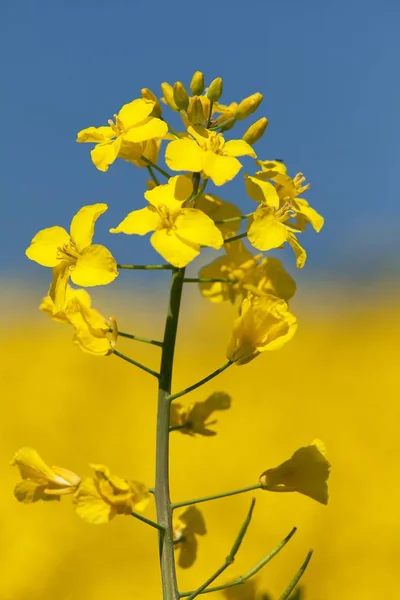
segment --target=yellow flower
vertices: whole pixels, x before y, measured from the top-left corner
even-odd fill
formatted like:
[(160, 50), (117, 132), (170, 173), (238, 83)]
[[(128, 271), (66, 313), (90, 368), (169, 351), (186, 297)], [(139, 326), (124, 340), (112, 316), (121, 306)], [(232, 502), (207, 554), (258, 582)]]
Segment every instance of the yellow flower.
[[(75, 334), (73, 340), (82, 350), (88, 353), (96, 355), (108, 355), (112, 353), (115, 346), (118, 333), (115, 319), (110, 318), (109, 321), (95, 309), (91, 307), (91, 299), (89, 294), (85, 290), (81, 289), (76, 290), (68, 286), (66, 292), (66, 299), (62, 310), (54, 314), (54, 303), (49, 294), (44, 298), (39, 308), (51, 316), (53, 320), (64, 323), (71, 324), (75, 329)], [(107, 339), (107, 335), (111, 328), (113, 330), (111, 338)]]
[(110, 233), (119, 233), (144, 235), (154, 230), (150, 240), (157, 252), (167, 261), (177, 267), (184, 267), (200, 254), (200, 245), (219, 249), (223, 243), (223, 236), (211, 219), (203, 212), (197, 209), (184, 207), (184, 203), (189, 199), (193, 191), (193, 186), (189, 177), (182, 175), (170, 178), (167, 184), (158, 186), (144, 194), (150, 205), (145, 208), (131, 212), (116, 228), (110, 229)]
[[(206, 214), (214, 221), (218, 221), (240, 217), (241, 213), (240, 209), (235, 205), (229, 202), (223, 200), (212, 194), (203, 194), (196, 200), (196, 208), (203, 211)], [(240, 219), (229, 223), (217, 224), (217, 226), (225, 239), (234, 236), (240, 227)]]
[(289, 204), (286, 205), (279, 209), (266, 204), (258, 207), (249, 222), (248, 231), (248, 238), (251, 244), (256, 248), (260, 250), (265, 251), (280, 247), (287, 241), (295, 253), (297, 267), (302, 268), (306, 261), (307, 255), (305, 250), (298, 241), (295, 235), (297, 231), (286, 222), (293, 214)]
[(30, 503), (40, 500), (59, 500), (61, 495), (74, 493), (80, 483), (80, 477), (71, 471), (63, 468), (54, 466), (50, 468), (33, 448), (25, 447), (19, 450), (14, 456), (11, 465), (18, 467), (23, 481), (17, 484), (14, 491), (15, 496), (19, 502)]
[(293, 337), (297, 328), (297, 319), (289, 312), (287, 302), (272, 295), (256, 296), (250, 292), (243, 301), (240, 310), (240, 315), (234, 323), (233, 332), (226, 354), (227, 358), (239, 366), (249, 362), (265, 350), (277, 350)]
[(103, 465), (91, 465), (95, 472), (95, 476), (91, 478), (85, 478), (80, 485), (74, 497), (74, 501), (76, 505), (76, 512), (82, 519), (91, 524), (100, 524), (108, 522), (118, 514), (130, 515), (133, 510), (140, 511), (146, 507), (149, 501), (150, 495), (145, 485), (134, 481), (127, 481), (111, 474), (109, 469)]
[(170, 427), (178, 429), (181, 433), (193, 436), (197, 434), (205, 436), (212, 436), (217, 435), (215, 431), (209, 429), (209, 426), (217, 423), (216, 420), (209, 421), (212, 414), (216, 411), (226, 410), (230, 408), (231, 404), (231, 398), (227, 393), (221, 392), (215, 392), (204, 401), (195, 403), (188, 406), (184, 406), (178, 403), (172, 403), (171, 408)]
[(75, 284), (87, 287), (108, 284), (118, 276), (115, 260), (109, 250), (101, 245), (91, 243), (94, 233), (94, 225), (99, 216), (105, 212), (108, 208), (106, 204), (95, 204), (82, 207), (72, 219), (69, 235), (63, 227), (55, 226), (42, 230), (36, 234), (26, 252), (27, 257), (43, 266), (53, 267), (53, 281), (50, 291), (50, 296), (54, 303), (54, 312), (62, 311), (65, 301), (67, 284), (70, 276)]
[(156, 103), (145, 98), (136, 99), (122, 107), (118, 114), (114, 116), (115, 121), (109, 120), (107, 126), (97, 127), (90, 127), (79, 132), (77, 138), (77, 142), (93, 142), (97, 144), (91, 152), (92, 161), (99, 170), (107, 171), (109, 166), (119, 157), (125, 158), (128, 153), (129, 160), (139, 159), (142, 152), (140, 143), (163, 137), (169, 131), (166, 123), (160, 119), (150, 116)]
[(170, 142), (166, 149), (165, 160), (170, 169), (177, 171), (201, 172), (204, 178), (210, 178), (216, 186), (220, 186), (233, 179), (237, 174), (242, 166), (236, 157), (241, 156), (247, 156), (256, 157), (255, 153), (251, 146), (242, 140), (233, 140), (226, 142), (221, 134), (210, 131), (200, 126), (188, 126), (188, 132), (193, 139), (180, 139)]
[(207, 532), (203, 515), (196, 506), (191, 506), (177, 513), (174, 512), (173, 519), (173, 531), (174, 547), (179, 553), (178, 565), (182, 568), (189, 568), (196, 561), (198, 543), (196, 535), (205, 535)]
[(293, 179), (287, 174), (287, 169), (285, 165), (278, 161), (258, 161), (258, 165), (259, 163), (263, 170), (256, 173), (256, 177), (263, 179), (269, 179), (275, 183), (275, 187), (282, 206), (289, 202), (296, 215), (296, 227), (303, 231), (307, 222), (311, 224), (315, 231), (319, 232), (322, 228), (324, 224), (324, 219), (316, 210), (309, 206), (308, 200), (297, 197), (310, 188), (310, 184), (305, 184), (306, 179), (302, 173), (298, 173)]
[(300, 448), (293, 454), (291, 458), (275, 468), (266, 470), (260, 477), (260, 482), (263, 489), (271, 491), (284, 492), (291, 492), (296, 491), (309, 497), (323, 504), (327, 504), (328, 500), (328, 491), (327, 482), (330, 471), (330, 464), (325, 457), (325, 448), (323, 443), (319, 440), (314, 440), (310, 445)]
[(158, 158), (161, 142), (160, 140), (152, 139), (133, 146), (138, 148), (137, 152), (132, 153), (131, 150), (132, 144), (122, 145), (119, 157), (131, 163), (140, 168), (148, 167), (148, 163), (144, 161), (141, 157), (145, 157), (154, 163), (158, 163)]
[(240, 239), (224, 246), (227, 255), (219, 257), (201, 269), (199, 273), (199, 278), (216, 279), (228, 279), (232, 282), (212, 282), (199, 284), (201, 293), (212, 302), (217, 303), (225, 301), (235, 302), (237, 298), (246, 295), (249, 290), (255, 295), (261, 295), (271, 294), (287, 301), (295, 294), (296, 285), (293, 279), (285, 270), (280, 260), (272, 257), (263, 258), (261, 254), (254, 256), (244, 247)]

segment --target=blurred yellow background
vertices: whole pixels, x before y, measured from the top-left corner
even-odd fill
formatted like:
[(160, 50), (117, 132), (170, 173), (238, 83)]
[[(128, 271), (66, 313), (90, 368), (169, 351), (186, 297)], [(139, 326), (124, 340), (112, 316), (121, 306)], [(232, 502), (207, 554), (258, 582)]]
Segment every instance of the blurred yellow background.
[[(379, 299), (301, 290), (291, 306), (300, 321), (297, 335), (283, 350), (265, 353), (246, 366), (230, 368), (219, 377), (181, 400), (188, 403), (205, 399), (214, 391), (227, 391), (232, 397), (232, 409), (218, 414), (217, 434), (214, 438), (190, 437), (177, 432), (171, 433), (172, 497), (175, 501), (245, 486), (257, 481), (259, 473), (288, 459), (293, 451), (319, 437), (324, 441), (332, 468), (329, 484), (330, 500), (326, 507), (298, 494), (254, 493), (257, 500), (253, 522), (237, 559), (221, 582), (243, 573), (271, 549), (296, 525), (299, 530), (286, 547), (263, 571), (257, 581), (258, 591), (278, 598), (311, 547), (315, 553), (303, 580), (304, 600), (372, 600), (395, 597), (398, 582), (400, 485), (397, 480), (399, 445), (399, 396), (398, 369), (399, 307)], [(161, 598), (155, 531), (133, 518), (120, 516), (105, 526), (88, 525), (76, 516), (68, 496), (59, 503), (18, 504), (12, 491), (19, 478), (18, 470), (7, 466), (15, 451), (23, 446), (34, 446), (48, 464), (63, 466), (83, 476), (90, 474), (89, 463), (105, 463), (118, 475), (153, 485), (156, 402), (156, 380), (114, 357), (87, 356), (71, 343), (72, 328), (53, 322), (36, 309), (41, 296), (30, 293), (3, 325), (0, 343), (2, 397), (0, 551), (0, 599), (5, 600), (92, 600)], [(176, 357), (174, 392), (193, 383), (225, 362), (225, 350), (236, 309), (227, 305), (209, 305), (193, 287), (185, 290)], [(194, 589), (222, 563), (248, 510), (251, 494), (201, 504), (209, 533), (199, 540), (198, 560), (192, 569), (178, 573), (181, 590)], [(104, 314), (117, 316), (121, 330), (161, 339), (168, 284), (147, 296), (139, 293), (117, 296), (96, 290), (94, 304)], [(157, 369), (160, 349), (121, 339), (118, 349)], [(152, 505), (144, 514), (151, 518), (156, 514)], [(223, 598), (222, 594), (211, 594), (209, 600)], [(11, 308), (7, 298), (3, 298), (4, 307)]]

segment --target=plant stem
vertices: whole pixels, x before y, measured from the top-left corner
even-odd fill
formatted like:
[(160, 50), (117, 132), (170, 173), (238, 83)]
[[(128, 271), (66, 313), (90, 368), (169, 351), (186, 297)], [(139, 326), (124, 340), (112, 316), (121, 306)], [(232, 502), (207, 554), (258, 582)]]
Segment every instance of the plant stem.
[(253, 213), (249, 213), (237, 217), (233, 217), (225, 219), (215, 221), (213, 222), (217, 225), (235, 222), (246, 219), (246, 218), (250, 217)]
[(151, 526), (152, 527), (157, 529), (163, 533), (165, 532), (165, 528), (159, 524), (143, 516), (135, 511), (132, 511), (131, 513), (133, 517)]
[(183, 390), (177, 393), (168, 396), (168, 401), (171, 402), (176, 399), (194, 390), (202, 385), (206, 383), (221, 373), (234, 363), (229, 360), (225, 364), (204, 378), (194, 384)]
[(243, 540), (251, 521), (253, 511), (255, 504), (255, 499), (253, 499), (250, 508), (235, 540), (230, 552), (221, 566), (217, 569), (213, 575), (209, 578), (198, 588), (189, 595), (188, 600), (192, 600), (200, 594), (204, 592), (208, 586), (228, 568), (234, 561), (237, 553)]
[(213, 495), (198, 498), (186, 501), (178, 502), (172, 504), (172, 508), (176, 509), (181, 507), (204, 502), (236, 495), (250, 491), (256, 490), (257, 489), (261, 489), (261, 484), (257, 483), (246, 487), (231, 491)]
[(174, 355), (179, 315), (185, 269), (173, 268), (169, 304), (165, 327), (159, 382), (156, 445), (156, 473), (155, 496), (158, 524), (165, 528), (165, 534), (159, 536), (159, 546), (163, 593), (164, 600), (177, 600), (179, 596), (177, 584), (173, 539), (172, 516), (169, 487), (169, 440), (170, 404), (168, 400), (171, 390)]
[(134, 360), (127, 356), (116, 350), (113, 350), (113, 354), (122, 359), (133, 365), (146, 372), (154, 376), (158, 379), (159, 378), (159, 374), (153, 370), (139, 362)]
[[(296, 528), (293, 528), (289, 534), (267, 555), (262, 558), (257, 564), (243, 575), (232, 581), (222, 585), (209, 588), (205, 589), (202, 593), (209, 593), (219, 591), (245, 583), (249, 579), (259, 572), (266, 564), (272, 560), (289, 541), (296, 531)], [(190, 591), (180, 593), (180, 598), (189, 596), (194, 592)]]
[(175, 267), (169, 264), (161, 265), (133, 265), (121, 264), (117, 264), (117, 268), (121, 269), (132, 270), (171, 270)]
[(307, 555), (305, 560), (296, 574), (283, 593), (278, 600), (287, 600), (299, 581), (306, 569), (313, 553), (313, 550), (310, 550)]
[(243, 232), (245, 233), (242, 233), (232, 237), (225, 240), (224, 243), (225, 244), (235, 241), (242, 238), (247, 237), (247, 232)]
[(172, 176), (171, 175), (155, 163), (149, 159), (142, 155), (140, 158), (150, 166), (161, 174), (168, 179)]
[(185, 278), (184, 281), (186, 283), (209, 283), (216, 282), (229, 283), (233, 284), (237, 281), (236, 279), (218, 278)]
[(131, 334), (119, 331), (117, 336), (133, 340), (140, 342), (158, 346), (162, 347), (163, 343), (162, 342), (146, 338), (145, 338)]
[(147, 165), (147, 169), (151, 178), (157, 187), (158, 186), (160, 185), (160, 184), (157, 178), (154, 173), (153, 168), (149, 165)]

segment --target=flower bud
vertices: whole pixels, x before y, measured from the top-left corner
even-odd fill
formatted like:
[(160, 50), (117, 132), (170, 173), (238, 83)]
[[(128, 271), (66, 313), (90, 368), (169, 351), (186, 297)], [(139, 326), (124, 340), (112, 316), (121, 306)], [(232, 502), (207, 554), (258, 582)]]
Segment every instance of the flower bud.
[(237, 120), (242, 120), (246, 118), (256, 110), (262, 102), (263, 98), (262, 94), (256, 93), (242, 100), (239, 104), (236, 110), (234, 115)]
[(155, 103), (153, 110), (151, 114), (153, 117), (157, 117), (157, 118), (161, 117), (162, 113), (162, 109), (159, 102), (158, 98), (155, 95), (150, 89), (146, 88), (142, 88), (141, 91), (142, 98), (152, 101)]
[(196, 71), (193, 75), (190, 85), (190, 90), (193, 95), (200, 95), (203, 93), (204, 89), (204, 75), (201, 71)]
[(212, 102), (218, 102), (222, 94), (223, 88), (223, 83), (222, 78), (218, 77), (212, 81), (209, 87), (207, 92), (207, 96), (210, 100)]
[(164, 81), (161, 85), (161, 89), (163, 93), (163, 99), (164, 101), (172, 110), (177, 111), (179, 110), (175, 102), (174, 98), (174, 94), (172, 86), (168, 83)]
[(189, 103), (189, 97), (187, 92), (183, 84), (179, 81), (174, 84), (173, 89), (173, 95), (175, 103), (179, 110), (187, 110)]
[(188, 111), (188, 117), (191, 123), (195, 125), (203, 125), (205, 120), (203, 108), (203, 104), (198, 96), (194, 96), (190, 101)]
[(250, 126), (241, 138), (250, 145), (255, 144), (263, 135), (268, 125), (268, 118), (263, 117)]

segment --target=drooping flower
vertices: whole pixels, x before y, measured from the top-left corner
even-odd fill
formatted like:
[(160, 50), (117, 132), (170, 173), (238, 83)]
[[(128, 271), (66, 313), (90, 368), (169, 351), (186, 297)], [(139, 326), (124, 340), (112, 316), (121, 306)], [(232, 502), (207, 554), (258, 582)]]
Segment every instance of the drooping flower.
[(177, 171), (200, 172), (204, 178), (210, 178), (216, 186), (220, 186), (233, 179), (237, 174), (242, 166), (236, 157), (241, 156), (247, 156), (256, 157), (255, 153), (251, 146), (242, 140), (233, 140), (226, 142), (221, 134), (210, 131), (199, 125), (188, 127), (188, 132), (192, 139), (178, 139), (169, 143), (166, 148), (165, 160), (170, 169)]
[(205, 535), (207, 532), (204, 518), (200, 510), (195, 506), (191, 506), (180, 511), (175, 511), (173, 515), (173, 532), (174, 546), (175, 550), (179, 552), (178, 565), (182, 568), (188, 568), (192, 566), (196, 559), (197, 555), (198, 542), (196, 536), (201, 535)]
[(102, 524), (108, 522), (118, 514), (130, 515), (134, 511), (140, 511), (145, 509), (150, 499), (150, 495), (145, 485), (141, 483), (133, 481), (128, 481), (117, 476), (111, 474), (109, 468), (103, 465), (91, 465), (95, 472), (94, 477), (83, 479), (75, 495), (74, 500), (76, 507), (76, 512), (82, 519), (91, 524)]
[(247, 250), (240, 239), (225, 245), (226, 255), (218, 257), (199, 271), (199, 278), (210, 279), (227, 279), (231, 281), (216, 281), (199, 283), (201, 294), (212, 302), (217, 303), (225, 301), (235, 302), (237, 298), (245, 296), (249, 290), (255, 295), (261, 295), (271, 294), (287, 301), (293, 296), (296, 290), (296, 285), (294, 280), (285, 270), (280, 260), (272, 257), (263, 258), (262, 254), (254, 255)]
[(232, 336), (227, 349), (226, 357), (237, 365), (242, 365), (248, 363), (262, 352), (268, 350), (277, 350), (293, 337), (297, 328), (297, 319), (289, 312), (287, 303), (283, 300), (272, 295), (256, 296), (250, 292), (242, 302), (239, 316), (234, 323)]
[(77, 142), (86, 142), (97, 143), (91, 152), (92, 161), (99, 170), (107, 171), (110, 165), (119, 157), (132, 161), (140, 158), (143, 150), (141, 143), (150, 140), (161, 138), (168, 132), (168, 126), (164, 121), (151, 115), (156, 103), (146, 98), (139, 98), (123, 106), (117, 115), (114, 115), (114, 121), (108, 120), (108, 126), (97, 127), (90, 127), (82, 130), (78, 133)]
[(266, 470), (260, 477), (260, 482), (263, 489), (271, 491), (282, 492), (298, 492), (307, 496), (323, 504), (327, 504), (328, 500), (328, 489), (327, 482), (330, 472), (330, 464), (325, 457), (325, 445), (318, 439), (313, 441), (310, 445), (300, 448), (293, 454), (291, 458), (275, 468)]
[(53, 267), (53, 281), (49, 294), (54, 303), (54, 314), (63, 309), (66, 297), (66, 290), (69, 277), (75, 284), (87, 287), (107, 284), (113, 281), (118, 275), (116, 262), (109, 250), (104, 246), (92, 243), (95, 222), (108, 208), (106, 204), (95, 204), (82, 207), (72, 219), (69, 235), (63, 227), (56, 226), (44, 229), (37, 233), (26, 251), (26, 255), (32, 260), (43, 266)]
[(231, 405), (231, 397), (226, 392), (215, 392), (204, 401), (185, 406), (175, 402), (171, 404), (170, 427), (178, 429), (181, 433), (193, 436), (197, 434), (205, 436), (213, 436), (217, 434), (214, 430), (208, 428), (218, 422), (215, 419), (210, 421), (211, 415), (215, 412), (229, 409)]
[(201, 245), (219, 249), (223, 243), (222, 234), (212, 220), (200, 210), (183, 206), (193, 193), (193, 187), (191, 179), (182, 175), (170, 178), (167, 184), (158, 186), (144, 194), (149, 203), (148, 207), (131, 212), (116, 228), (110, 229), (110, 233), (120, 233), (144, 235), (153, 231), (150, 241), (154, 248), (163, 258), (176, 267), (184, 267), (199, 255)]
[[(112, 353), (115, 347), (118, 331), (115, 319), (111, 318), (108, 320), (98, 311), (91, 306), (91, 298), (87, 291), (82, 289), (74, 289), (67, 285), (65, 304), (62, 310), (54, 315), (54, 303), (49, 294), (44, 298), (39, 308), (44, 312), (50, 315), (53, 320), (72, 325), (76, 331), (73, 340), (83, 351), (91, 354), (104, 356)], [(108, 338), (107, 336), (111, 329), (112, 333)]]
[(60, 500), (60, 496), (74, 493), (81, 482), (80, 477), (71, 471), (63, 468), (54, 466), (49, 468), (34, 448), (22, 447), (14, 456), (11, 465), (18, 467), (23, 481), (17, 484), (14, 490), (14, 494), (19, 502), (28, 503), (32, 503), (41, 500)]

